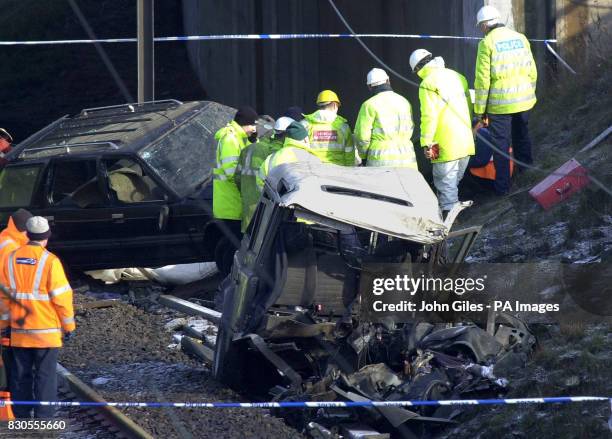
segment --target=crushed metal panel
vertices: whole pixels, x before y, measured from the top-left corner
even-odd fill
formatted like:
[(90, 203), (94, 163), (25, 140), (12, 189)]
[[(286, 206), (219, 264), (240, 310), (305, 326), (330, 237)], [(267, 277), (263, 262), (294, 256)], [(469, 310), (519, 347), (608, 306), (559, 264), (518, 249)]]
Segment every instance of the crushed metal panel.
[(281, 205), (289, 207), (301, 207), (316, 214), (359, 227), (419, 243), (430, 244), (441, 242), (448, 233), (448, 229), (440, 215), (437, 198), (421, 174), (417, 171), (410, 169), (365, 167), (351, 168), (327, 164), (293, 163), (279, 166), (273, 169), (268, 177), (268, 184)]

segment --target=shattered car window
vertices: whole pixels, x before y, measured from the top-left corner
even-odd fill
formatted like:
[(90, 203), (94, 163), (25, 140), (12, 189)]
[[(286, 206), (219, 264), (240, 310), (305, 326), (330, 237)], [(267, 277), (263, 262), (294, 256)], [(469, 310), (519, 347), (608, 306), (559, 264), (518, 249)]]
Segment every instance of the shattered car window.
[(144, 149), (139, 155), (154, 169), (167, 184), (181, 196), (186, 196), (193, 192), (199, 185), (211, 177), (214, 163), (214, 142), (212, 138), (213, 134), (206, 126), (203, 119), (205, 115), (200, 115), (173, 131), (160, 141)]
[(141, 166), (132, 160), (127, 158), (123, 158), (118, 160), (106, 160), (105, 164), (108, 171), (108, 180), (111, 191), (119, 202), (128, 204), (142, 202), (159, 200), (163, 200), (163, 194), (160, 189), (152, 179), (144, 173)]

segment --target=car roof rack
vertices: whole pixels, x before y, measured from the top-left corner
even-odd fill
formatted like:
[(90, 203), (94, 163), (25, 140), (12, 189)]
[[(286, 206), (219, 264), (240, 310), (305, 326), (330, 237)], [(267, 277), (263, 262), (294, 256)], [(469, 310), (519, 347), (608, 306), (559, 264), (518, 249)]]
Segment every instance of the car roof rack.
[(87, 108), (82, 110), (79, 115), (83, 116), (87, 116), (92, 113), (112, 109), (119, 109), (124, 108), (130, 110), (130, 112), (135, 112), (137, 107), (141, 107), (149, 105), (166, 104), (182, 105), (184, 103), (175, 99), (167, 99), (165, 100), (156, 100), (137, 103), (130, 103), (108, 106), (101, 107)]
[(98, 146), (114, 150), (119, 149), (119, 146), (115, 143), (111, 141), (104, 141), (100, 142), (79, 143), (60, 145), (51, 145), (38, 148), (28, 149), (24, 150), (19, 156), (19, 158), (25, 158), (35, 156), (40, 153), (45, 151), (54, 150), (65, 149), (65, 154), (70, 154), (74, 149), (78, 149), (88, 147), (94, 147)]

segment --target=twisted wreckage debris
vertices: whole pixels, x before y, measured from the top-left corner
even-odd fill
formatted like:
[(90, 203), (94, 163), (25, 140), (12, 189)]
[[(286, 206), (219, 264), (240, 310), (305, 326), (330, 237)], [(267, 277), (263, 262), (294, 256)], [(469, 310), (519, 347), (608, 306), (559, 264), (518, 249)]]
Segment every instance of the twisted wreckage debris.
[[(442, 261), (462, 262), (478, 232), (475, 228), (449, 233), (454, 218), (465, 205), (460, 205), (443, 221), (439, 214), (436, 198), (418, 172), (363, 168), (350, 175), (333, 165), (311, 168), (306, 164), (288, 164), (272, 170), (253, 219), (234, 259), (231, 275), (222, 282), (216, 300), (221, 315), (215, 347), (213, 371), (216, 377), (233, 387), (260, 399), (272, 396), (275, 401), (375, 401), (473, 398), (505, 391), (509, 383), (504, 377), (510, 369), (523, 366), (536, 340), (522, 320), (503, 313), (487, 324), (488, 331), (466, 320), (453, 324), (433, 324), (422, 321), (402, 322), (393, 319), (371, 322), (357, 312), (361, 302), (357, 289), (362, 266), (367, 263), (424, 264), (443, 266)], [(390, 437), (413, 438), (425, 430), (451, 424), (459, 411), (449, 406), (416, 408), (376, 407), (351, 410), (331, 407), (300, 410), (277, 410), (288, 422), (315, 437), (367, 437)], [(460, 241), (454, 256), (446, 250), (446, 240), (451, 236)]]

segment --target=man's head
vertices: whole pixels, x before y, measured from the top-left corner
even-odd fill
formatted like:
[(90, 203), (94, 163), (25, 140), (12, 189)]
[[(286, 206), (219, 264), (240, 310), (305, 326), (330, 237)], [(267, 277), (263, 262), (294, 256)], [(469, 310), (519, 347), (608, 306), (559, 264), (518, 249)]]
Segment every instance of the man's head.
[(501, 21), (501, 16), (499, 12), (495, 7), (487, 5), (482, 7), (477, 14), (477, 25), (482, 33), (486, 35), (489, 31), (491, 27), (498, 25)]
[(51, 234), (50, 228), (48, 222), (44, 217), (38, 216), (34, 216), (27, 220), (26, 225), (27, 236), (30, 241), (37, 242), (45, 247)]
[(275, 138), (280, 139), (284, 138), (288, 127), (294, 121), (292, 118), (284, 116), (280, 116), (276, 121), (274, 125), (274, 134)]
[(316, 103), (319, 109), (323, 109), (337, 113), (340, 105), (340, 100), (336, 93), (331, 90), (323, 90), (318, 94), (317, 98)]
[(373, 68), (367, 75), (366, 81), (367, 85), (370, 90), (374, 87), (379, 86), (385, 84), (389, 84), (389, 77), (387, 73), (383, 70), (379, 68)]
[(18, 231), (26, 235), (26, 224), (29, 219), (34, 216), (26, 209), (21, 208), (14, 212), (11, 216), (16, 227)]
[(298, 106), (292, 106), (287, 109), (283, 115), (292, 119), (299, 122), (300, 121), (304, 119), (304, 112), (302, 108)]
[(293, 121), (289, 125), (286, 130), (286, 137), (290, 138), (297, 141), (304, 142), (308, 142), (308, 132), (304, 126), (301, 123)]
[(420, 70), (428, 63), (433, 59), (433, 55), (428, 51), (424, 49), (418, 49), (413, 51), (410, 57), (409, 61), (412, 71), (416, 74)]
[(258, 117), (257, 113), (252, 107), (248, 106), (240, 106), (234, 118), (234, 120), (237, 124), (241, 126), (247, 135), (250, 136), (256, 133), (257, 129), (255, 124)]
[(12, 136), (3, 128), (0, 128), (0, 152), (5, 153), (6, 153), (10, 150), (13, 140)]

